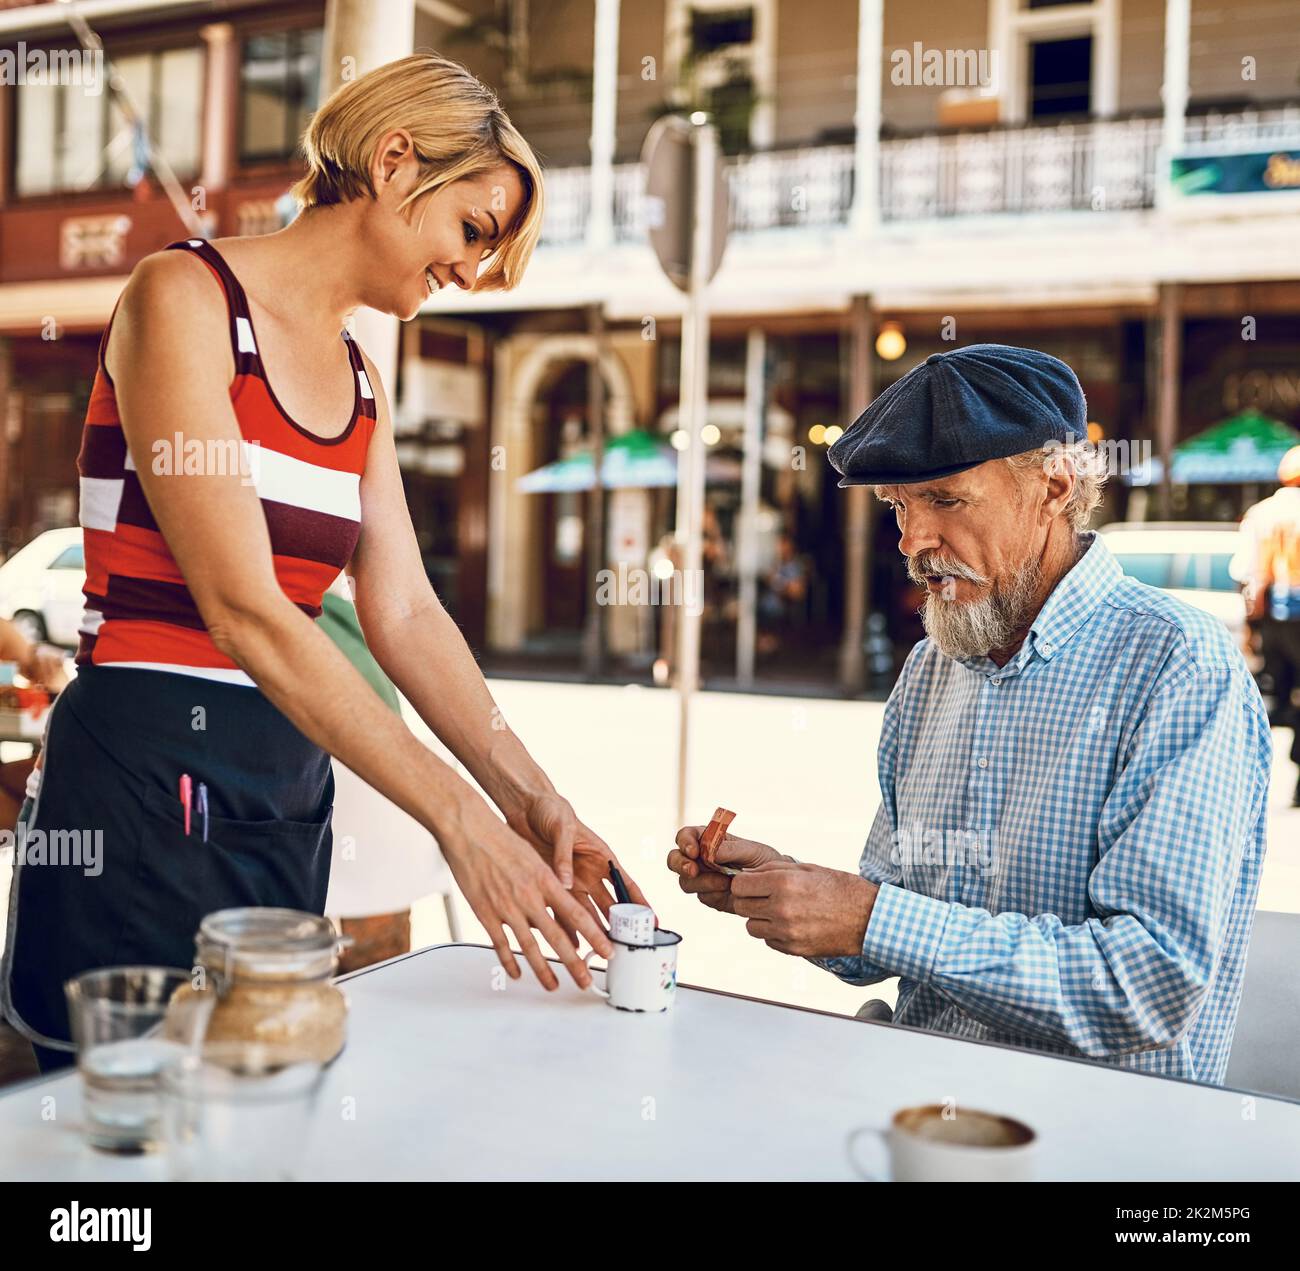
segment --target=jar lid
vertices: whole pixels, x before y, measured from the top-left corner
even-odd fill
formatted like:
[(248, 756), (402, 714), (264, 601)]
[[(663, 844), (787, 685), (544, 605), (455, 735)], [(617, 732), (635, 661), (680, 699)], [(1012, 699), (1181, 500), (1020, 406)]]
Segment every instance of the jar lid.
[(196, 941), (199, 960), (228, 975), (244, 974), (293, 978), (330, 973), (335, 966), (337, 936), (331, 923), (320, 915), (285, 908), (265, 907), (241, 907), (215, 911), (202, 919)]

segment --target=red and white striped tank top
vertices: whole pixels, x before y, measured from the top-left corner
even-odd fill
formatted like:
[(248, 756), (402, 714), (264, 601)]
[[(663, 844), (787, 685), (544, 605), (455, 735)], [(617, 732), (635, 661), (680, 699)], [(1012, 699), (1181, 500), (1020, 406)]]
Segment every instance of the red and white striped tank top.
[[(105, 329), (85, 421), (78, 465), (86, 568), (85, 601), (77, 663), (157, 669), (252, 686), (252, 679), (215, 646), (146, 501), (137, 474), (137, 463), (169, 462), (173, 473), (183, 472), (187, 459), (197, 463), (225, 462), (227, 457), (188, 453), (182, 429), (154, 456), (132, 456), (128, 451), (104, 357), (109, 328)], [(205, 240), (189, 239), (168, 245), (198, 255), (224, 287), (236, 370), (229, 392), (242, 436), (241, 457), (229, 456), (227, 471), (241, 472), (256, 485), (269, 533), (277, 581), (287, 597), (312, 618), (320, 616), (323, 594), (350, 559), (360, 533), (360, 483), (376, 418), (375, 401), (358, 347), (345, 330), (342, 336), (356, 379), (351, 422), (338, 437), (320, 438), (290, 418), (279, 403), (265, 374), (244, 289), (215, 248)]]

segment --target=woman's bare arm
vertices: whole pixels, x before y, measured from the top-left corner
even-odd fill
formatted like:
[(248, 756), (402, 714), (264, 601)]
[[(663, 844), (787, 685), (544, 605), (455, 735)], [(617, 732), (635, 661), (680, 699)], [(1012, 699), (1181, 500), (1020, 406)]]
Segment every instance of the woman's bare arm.
[[(379, 414), (361, 488), (363, 530), (350, 567), (358, 615), (371, 651), (400, 690), (500, 808), (507, 812), (533, 797), (554, 790), (549, 780), (506, 724), (459, 629), (440, 602), (425, 573), (404, 495), (387, 408), (379, 382), (371, 373)], [(429, 666), (430, 654), (437, 655), (437, 668)]]
[(517, 829), (546, 853), (560, 879), (603, 912), (611, 899), (605, 886), (610, 864), (618, 866), (634, 900), (644, 904), (646, 899), (601, 837), (580, 821), (505, 721), (460, 630), (437, 597), (426, 575), (405, 499), (386, 397), (375, 367), (366, 363), (376, 402), (377, 420), (361, 488), (363, 529), (351, 566), (358, 616), (373, 655), (433, 732), (446, 744)]

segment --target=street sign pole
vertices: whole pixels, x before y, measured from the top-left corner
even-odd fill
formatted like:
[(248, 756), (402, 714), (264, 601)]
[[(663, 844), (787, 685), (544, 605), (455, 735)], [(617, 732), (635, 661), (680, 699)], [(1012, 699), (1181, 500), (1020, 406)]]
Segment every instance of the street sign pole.
[(699, 681), (701, 621), (706, 452), (702, 433), (707, 420), (709, 365), (709, 317), (705, 293), (714, 268), (713, 226), (717, 139), (713, 126), (707, 122), (694, 124), (694, 208), (689, 292), (682, 333), (683, 394), (682, 413), (689, 440), (685, 464), (679, 464), (678, 506), (686, 508), (682, 577), (678, 667), (679, 723), (677, 798), (677, 826), (685, 823), (688, 792), (688, 766), (690, 702)]
[(679, 714), (677, 820), (683, 825), (686, 813), (690, 701), (699, 681), (706, 448), (703, 433), (707, 420), (709, 368), (709, 318), (705, 292), (721, 262), (728, 232), (729, 200), (720, 158), (716, 131), (702, 112), (687, 119), (677, 115), (662, 116), (650, 129), (642, 152), (646, 175), (646, 204), (650, 243), (668, 279), (687, 296), (681, 336), (679, 425), (689, 440), (678, 458), (675, 554), (680, 572), (679, 612), (674, 635)]

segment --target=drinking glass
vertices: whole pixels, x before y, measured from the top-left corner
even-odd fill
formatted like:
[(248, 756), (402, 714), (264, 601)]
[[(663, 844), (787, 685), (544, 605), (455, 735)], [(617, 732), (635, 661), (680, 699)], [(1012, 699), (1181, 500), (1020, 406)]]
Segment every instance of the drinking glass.
[(191, 972), (178, 968), (127, 966), (88, 971), (65, 982), (70, 1024), (83, 1084), (84, 1131), (89, 1144), (98, 1149), (127, 1155), (148, 1151), (160, 1143), (160, 1111), (158, 1076), (163, 1066), (201, 1038), (205, 1014), (199, 1006), (189, 1012), (167, 1012), (172, 996), (181, 985), (190, 983)]
[(264, 1043), (210, 1042), (169, 1062), (162, 1071), (163, 1119), (170, 1177), (177, 1181), (291, 1181), (304, 1150), (325, 1070), (319, 1061), (303, 1058), (301, 1052)]

